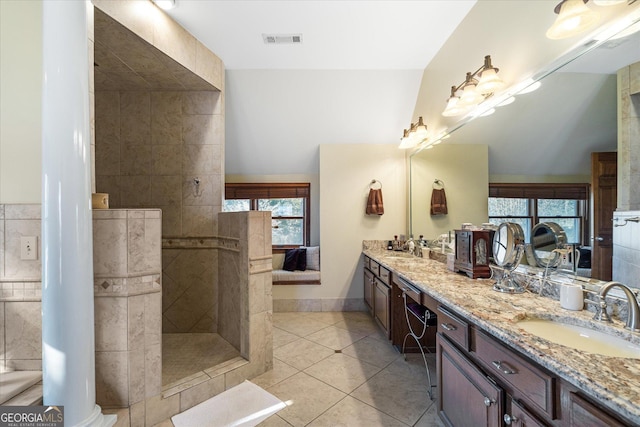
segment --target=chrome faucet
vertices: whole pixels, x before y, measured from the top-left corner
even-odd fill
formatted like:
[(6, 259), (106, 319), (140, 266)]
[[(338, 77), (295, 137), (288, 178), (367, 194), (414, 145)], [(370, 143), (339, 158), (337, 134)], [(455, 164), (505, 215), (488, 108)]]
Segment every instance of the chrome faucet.
[(606, 311), (605, 297), (612, 288), (619, 287), (625, 294), (627, 299), (628, 305), (627, 321), (625, 327), (633, 331), (640, 331), (640, 308), (635, 295), (628, 286), (618, 282), (612, 281), (603, 285), (599, 293), (599, 298), (601, 309), (599, 319), (597, 314), (596, 316), (599, 320), (612, 321)]

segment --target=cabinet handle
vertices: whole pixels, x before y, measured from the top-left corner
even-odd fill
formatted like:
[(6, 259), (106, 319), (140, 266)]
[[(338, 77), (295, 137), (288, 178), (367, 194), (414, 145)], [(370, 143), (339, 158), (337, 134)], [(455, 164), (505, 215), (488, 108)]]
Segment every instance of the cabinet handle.
[(492, 404), (496, 402), (496, 401), (491, 399), (488, 397), (484, 397), (484, 404), (486, 407), (490, 407)]
[(503, 418), (506, 425), (511, 425), (512, 423), (516, 423), (520, 420), (514, 416), (508, 415), (510, 414), (505, 414)]
[(492, 363), (496, 369), (497, 369), (503, 373), (508, 375), (512, 374), (516, 374), (516, 372), (512, 369), (505, 363), (501, 361), (493, 361)]
[(453, 331), (457, 330), (457, 327), (454, 325), (453, 325), (446, 323), (442, 323), (441, 325), (443, 329), (447, 330), (448, 331)]

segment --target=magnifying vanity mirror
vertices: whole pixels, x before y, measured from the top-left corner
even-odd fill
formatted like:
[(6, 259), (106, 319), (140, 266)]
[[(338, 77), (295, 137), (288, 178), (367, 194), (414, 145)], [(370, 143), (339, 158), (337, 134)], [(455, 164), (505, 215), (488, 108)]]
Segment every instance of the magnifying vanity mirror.
[(543, 222), (534, 226), (531, 233), (531, 245), (533, 257), (537, 266), (543, 268), (548, 268), (557, 266), (561, 255), (558, 249), (565, 249), (567, 242), (567, 237), (565, 231), (557, 224), (553, 222)]
[(502, 277), (498, 279), (492, 288), (496, 291), (508, 293), (523, 293), (525, 289), (514, 281), (510, 273), (517, 268), (524, 252), (524, 233), (522, 227), (516, 223), (506, 222), (499, 225), (494, 235), (492, 245), (494, 262), (505, 270)]

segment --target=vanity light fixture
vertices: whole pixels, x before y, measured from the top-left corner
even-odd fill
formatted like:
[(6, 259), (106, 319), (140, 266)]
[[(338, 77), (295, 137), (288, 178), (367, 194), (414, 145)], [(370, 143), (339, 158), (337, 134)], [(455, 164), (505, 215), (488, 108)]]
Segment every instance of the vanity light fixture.
[(412, 123), (409, 130), (405, 129), (401, 141), (399, 148), (404, 149), (412, 148), (423, 142), (430, 135), (425, 124), (421, 115), (416, 123)]
[(549, 39), (562, 39), (574, 36), (582, 32), (596, 24), (600, 17), (598, 13), (590, 9), (585, 5), (589, 0), (563, 0), (554, 8), (554, 12), (559, 15), (552, 26), (547, 30), (546, 35)]
[(176, 0), (153, 0), (154, 3), (160, 8), (164, 10), (168, 10), (172, 9), (176, 7)]
[(460, 115), (468, 111), (482, 102), (503, 86), (505, 84), (498, 75), (499, 69), (492, 65), (490, 55), (486, 55), (484, 59), (484, 63), (479, 69), (472, 73), (467, 71), (465, 80), (457, 86), (452, 86), (450, 96), (447, 100), (447, 105), (442, 115), (446, 117), (451, 117)]

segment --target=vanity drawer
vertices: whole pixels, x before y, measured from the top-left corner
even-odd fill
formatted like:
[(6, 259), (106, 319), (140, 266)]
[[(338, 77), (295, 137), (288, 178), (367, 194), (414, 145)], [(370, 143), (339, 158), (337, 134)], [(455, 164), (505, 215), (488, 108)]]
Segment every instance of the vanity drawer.
[(464, 350), (469, 351), (469, 332), (470, 334), (469, 324), (455, 314), (444, 306), (439, 305), (437, 310), (438, 310), (437, 316), (438, 320), (438, 331), (457, 344)]
[(371, 259), (369, 263), (369, 268), (376, 276), (380, 276), (380, 265), (375, 261)]
[(555, 389), (555, 378), (534, 366), (526, 360), (501, 343), (480, 331), (475, 330), (475, 352), (478, 359), (487, 369), (489, 376), (500, 379), (500, 382), (507, 383), (513, 388), (512, 393), (514, 397), (524, 401), (548, 415), (551, 419), (555, 419), (554, 393)]
[(390, 278), (390, 271), (384, 267), (380, 266), (379, 267), (379, 279), (387, 285), (391, 285)]
[(363, 268), (370, 269), (370, 261), (371, 261), (369, 257), (365, 256), (364, 257), (363, 266), (365, 267)]
[(423, 305), (422, 298), (422, 293), (413, 286), (404, 280), (397, 276), (394, 276), (394, 282), (402, 292), (406, 293), (408, 297), (417, 303)]

